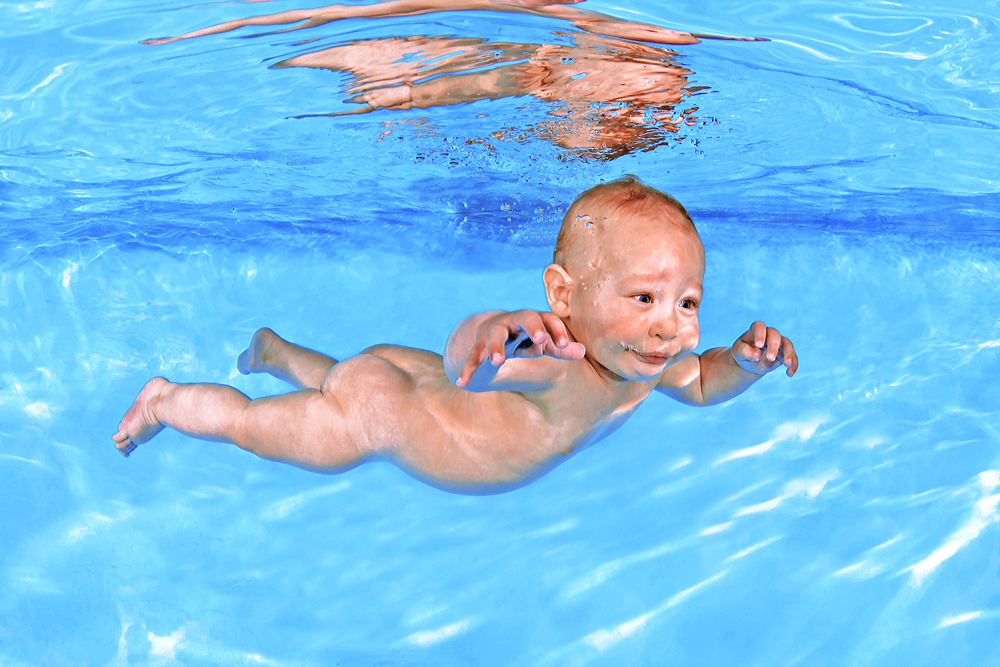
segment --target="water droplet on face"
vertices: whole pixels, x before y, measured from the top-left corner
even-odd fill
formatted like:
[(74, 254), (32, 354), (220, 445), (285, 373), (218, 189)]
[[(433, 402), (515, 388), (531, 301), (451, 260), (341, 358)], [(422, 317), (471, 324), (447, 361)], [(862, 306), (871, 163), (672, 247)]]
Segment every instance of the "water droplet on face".
[(506, 211), (510, 211), (511, 206), (509, 203), (505, 202), (500, 206), (500, 210)]

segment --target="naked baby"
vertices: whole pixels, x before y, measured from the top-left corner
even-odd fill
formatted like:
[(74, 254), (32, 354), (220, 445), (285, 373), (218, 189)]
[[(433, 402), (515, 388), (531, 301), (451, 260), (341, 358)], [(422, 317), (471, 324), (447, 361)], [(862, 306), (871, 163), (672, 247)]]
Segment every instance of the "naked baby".
[(551, 265), (542, 273), (549, 311), (486, 312), (470, 316), (455, 326), (442, 355), (412, 348), (378, 344), (343, 362), (288, 342), (266, 328), (258, 330), (236, 364), (241, 373), (267, 373), (297, 386), (299, 391), (252, 400), (232, 387), (210, 383), (180, 384), (156, 377), (145, 385), (112, 438), (125, 457), (167, 425), (194, 438), (230, 442), (261, 457), (320, 472), (339, 473), (371, 460), (387, 460), (432, 486), (460, 493), (498, 493), (526, 484), (619, 427), (655, 389), (687, 405), (710, 405), (735, 397), (768, 372), (784, 366), (791, 377), (799, 365), (791, 341), (757, 321), (730, 346), (694, 353), (699, 341), (699, 308), (705, 263), (703, 246), (689, 215), (679, 202), (630, 176), (591, 188), (576, 199), (563, 219)]

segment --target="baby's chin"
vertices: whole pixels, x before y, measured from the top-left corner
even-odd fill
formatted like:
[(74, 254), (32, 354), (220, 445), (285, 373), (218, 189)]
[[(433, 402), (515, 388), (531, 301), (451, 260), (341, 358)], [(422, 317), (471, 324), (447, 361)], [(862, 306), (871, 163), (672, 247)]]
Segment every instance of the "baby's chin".
[(646, 382), (658, 380), (667, 366), (663, 366), (656, 372), (640, 374), (636, 373), (621, 375), (627, 380), (635, 382)]

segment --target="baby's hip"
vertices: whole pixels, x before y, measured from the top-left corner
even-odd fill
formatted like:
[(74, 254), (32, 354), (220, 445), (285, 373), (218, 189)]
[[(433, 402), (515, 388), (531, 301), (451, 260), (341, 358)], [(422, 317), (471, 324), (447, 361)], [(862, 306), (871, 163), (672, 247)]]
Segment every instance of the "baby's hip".
[(439, 371), (444, 374), (443, 359), (441, 355), (424, 349), (386, 344), (379, 344), (363, 350), (360, 355), (371, 355), (387, 361), (406, 373), (433, 373)]
[(454, 490), (465, 484), (482, 487), (519, 485), (536, 477), (551, 466), (551, 460), (558, 457), (558, 438), (535, 407), (511, 392), (470, 393), (456, 387), (445, 376), (440, 355), (418, 349), (381, 345), (336, 364), (324, 381), (321, 391), (337, 404), (351, 424), (364, 453), (371, 457), (390, 460), (416, 477), (440, 487)]

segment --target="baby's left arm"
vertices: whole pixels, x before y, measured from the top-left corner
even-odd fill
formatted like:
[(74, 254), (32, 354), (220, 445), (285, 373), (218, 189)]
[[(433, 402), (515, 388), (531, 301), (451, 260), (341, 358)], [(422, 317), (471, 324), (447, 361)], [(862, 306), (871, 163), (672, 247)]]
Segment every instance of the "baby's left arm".
[(790, 378), (797, 370), (798, 360), (792, 342), (777, 330), (757, 321), (728, 348), (713, 348), (699, 355), (691, 354), (669, 368), (663, 373), (656, 388), (663, 393), (683, 403), (691, 405), (709, 405), (723, 402), (738, 395), (766, 374), (782, 366), (788, 367), (786, 373)]

